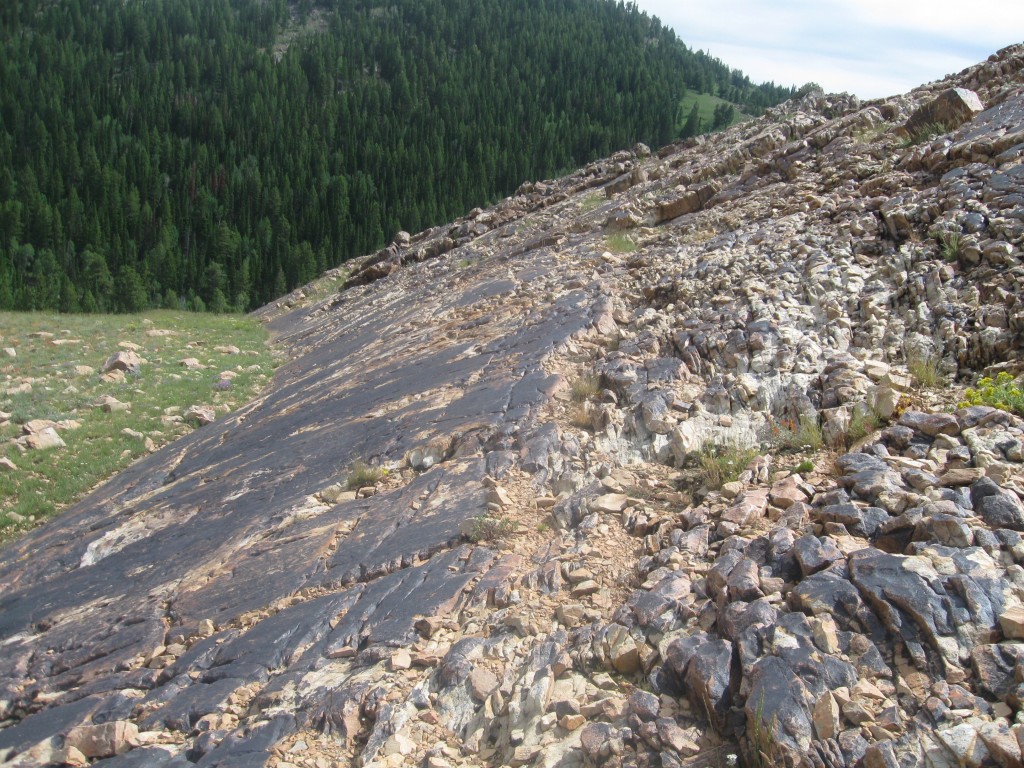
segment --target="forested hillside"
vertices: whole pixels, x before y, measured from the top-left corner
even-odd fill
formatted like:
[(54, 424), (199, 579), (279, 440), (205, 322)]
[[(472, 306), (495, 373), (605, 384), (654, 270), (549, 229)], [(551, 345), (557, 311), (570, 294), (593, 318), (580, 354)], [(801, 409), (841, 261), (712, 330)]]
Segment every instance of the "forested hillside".
[(64, 311), (132, 311), (155, 305), (223, 310), (253, 308), (352, 256), (375, 249), (399, 229), (415, 231), (509, 193), (526, 179), (543, 177), (642, 140), (657, 147), (689, 127), (679, 105), (687, 89), (713, 93), (750, 112), (785, 98), (791, 91), (771, 84), (754, 87), (744, 75), (684, 46), (673, 33), (634, 7), (604, 0), (335, 0), (291, 6), (281, 0), (22, 0), (0, 3), (0, 309), (58, 309)]

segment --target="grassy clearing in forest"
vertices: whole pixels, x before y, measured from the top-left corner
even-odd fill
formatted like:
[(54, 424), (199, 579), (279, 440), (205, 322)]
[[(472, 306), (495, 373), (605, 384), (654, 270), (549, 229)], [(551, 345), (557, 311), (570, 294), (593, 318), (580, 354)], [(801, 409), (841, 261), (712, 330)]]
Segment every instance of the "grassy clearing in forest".
[[(0, 313), (0, 458), (6, 457), (14, 466), (0, 469), (0, 544), (54, 515), (142, 455), (156, 449), (193, 429), (180, 418), (191, 405), (213, 406), (218, 417), (250, 401), (264, 386), (277, 363), (267, 343), (267, 334), (257, 321), (245, 316), (156, 311), (140, 315), (59, 315), (40, 313)], [(35, 450), (21, 448), (15, 440), (24, 434), (24, 424), (36, 420), (50, 420), (67, 447)], [(133, 348), (143, 361), (137, 374), (128, 374), (117, 382), (100, 377), (105, 361), (116, 352)], [(130, 405), (129, 410), (107, 411), (93, 405), (104, 395)], [(187, 367), (182, 360), (195, 359), (197, 367)]]

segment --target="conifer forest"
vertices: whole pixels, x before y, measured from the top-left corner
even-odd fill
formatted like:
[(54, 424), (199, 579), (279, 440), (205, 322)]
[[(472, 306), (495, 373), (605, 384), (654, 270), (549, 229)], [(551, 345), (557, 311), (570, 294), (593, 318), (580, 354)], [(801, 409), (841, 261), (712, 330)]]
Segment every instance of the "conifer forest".
[(349, 258), (379, 248), (399, 230), (415, 232), (512, 193), (524, 180), (545, 178), (642, 141), (656, 148), (702, 128), (679, 104), (687, 92), (710, 93), (730, 103), (715, 112), (716, 123), (732, 119), (730, 106), (752, 115), (792, 95), (790, 87), (752, 83), (744, 74), (684, 45), (675, 33), (631, 4), (599, 0), (203, 0), (4, 0), (0, 13), (0, 309), (125, 313), (158, 306), (244, 312), (271, 300)]

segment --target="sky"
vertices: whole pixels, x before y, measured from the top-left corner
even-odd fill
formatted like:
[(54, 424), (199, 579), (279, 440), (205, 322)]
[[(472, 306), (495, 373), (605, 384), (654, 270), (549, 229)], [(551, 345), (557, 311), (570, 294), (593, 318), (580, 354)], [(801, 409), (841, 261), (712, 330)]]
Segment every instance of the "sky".
[(672, 29), (689, 48), (704, 51), (747, 74), (755, 83), (770, 81), (785, 86), (816, 82), (828, 92), (848, 92), (865, 99), (897, 95), (980, 62), (1002, 47), (1024, 41), (1024, 3), (1019, 0), (929, 0), (652, 0), (636, 0), (639, 9), (655, 16)]

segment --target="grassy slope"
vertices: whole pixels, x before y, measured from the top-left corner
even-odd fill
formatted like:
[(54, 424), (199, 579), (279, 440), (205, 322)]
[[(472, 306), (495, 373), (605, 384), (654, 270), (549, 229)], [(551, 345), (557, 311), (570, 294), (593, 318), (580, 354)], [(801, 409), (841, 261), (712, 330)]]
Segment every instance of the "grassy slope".
[[(249, 401), (266, 382), (275, 365), (263, 328), (253, 319), (236, 315), (214, 315), (156, 311), (141, 316), (59, 315), (36, 313), (0, 313), (0, 410), (11, 415), (7, 421), (0, 415), (0, 453), (17, 465), (15, 470), (0, 469), (0, 544), (57, 513), (140, 456), (191, 430), (180, 418), (189, 405), (213, 405), (220, 415)], [(15, 443), (25, 422), (35, 419), (79, 422), (78, 428), (56, 428), (67, 448), (22, 451)], [(139, 345), (137, 353), (145, 360), (139, 374), (114, 383), (102, 380), (99, 374), (107, 357), (131, 344)], [(129, 412), (105, 412), (91, 405), (105, 394), (132, 405)], [(185, 358), (196, 358), (205, 368), (188, 369), (180, 363)], [(217, 351), (217, 347), (238, 347), (239, 353)]]
[[(708, 131), (712, 123), (715, 108), (719, 104), (728, 102), (714, 95), (700, 93), (693, 91), (688, 91), (681, 101), (680, 115), (683, 121), (679, 128), (684, 124), (689, 115), (695, 100), (699, 105), (699, 112), (701, 120), (702, 132)], [(737, 108), (733, 123), (741, 122), (752, 118), (751, 116), (741, 112)]]

